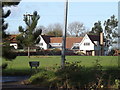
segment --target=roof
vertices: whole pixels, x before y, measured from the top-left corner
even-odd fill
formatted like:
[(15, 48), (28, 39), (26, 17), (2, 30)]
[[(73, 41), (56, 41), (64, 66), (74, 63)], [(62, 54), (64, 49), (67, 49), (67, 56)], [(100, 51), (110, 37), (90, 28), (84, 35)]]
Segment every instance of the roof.
[[(80, 43), (82, 41), (83, 37), (67, 37), (66, 40), (66, 48), (72, 48), (73, 44), (76, 43)], [(62, 43), (62, 37), (51, 37), (50, 39), (50, 43)]]
[(42, 35), (40, 36), (44, 39), (45, 43), (49, 44), (50, 42), (50, 38), (55, 36), (52, 36)]
[(16, 43), (17, 42), (16, 37), (19, 35), (8, 35), (7, 40), (8, 40), (12, 43)]
[(88, 35), (88, 36), (91, 40), (92, 41), (100, 41), (100, 36), (98, 35)]

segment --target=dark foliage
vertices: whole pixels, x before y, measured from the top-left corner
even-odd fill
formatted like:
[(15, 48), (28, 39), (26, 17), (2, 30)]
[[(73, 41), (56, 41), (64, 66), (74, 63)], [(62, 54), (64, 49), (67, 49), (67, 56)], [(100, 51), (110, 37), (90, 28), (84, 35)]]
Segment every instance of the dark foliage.
[(19, 4), (20, 0), (15, 1), (17, 2), (4, 2), (0, 3), (0, 6), (2, 3), (1, 9), (2, 7), (2, 24), (0, 26), (2, 29), (1, 28), (2, 32), (1, 30), (2, 34), (2, 42), (3, 40), (2, 48), (3, 46), (2, 51), (2, 57), (6, 59), (7, 60), (11, 60), (16, 58), (16, 53), (13, 52), (12, 50), (13, 50), (11, 46), (10, 48), (9, 41), (9, 40), (5, 38), (8, 38), (8, 33), (7, 35), (5, 31), (8, 27), (8, 23), (5, 23), (5, 19), (4, 21), (5, 18), (6, 20), (7, 16), (8, 18), (11, 13), (11, 12), (9, 9), (5, 14), (3, 7), (7, 7), (14, 6)]
[(66, 62), (64, 69), (60, 67), (61, 68), (56, 69), (53, 73), (53, 71), (49, 71), (47, 70), (43, 72), (40, 72), (34, 75), (30, 78), (30, 83), (33, 84), (37, 84), (41, 86), (54, 87), (65, 89), (76, 90), (89, 90), (94, 89), (92, 90), (100, 89), (115, 88), (119, 89), (120, 84), (118, 83), (117, 87), (114, 87), (115, 83), (115, 80), (120, 80), (120, 70), (118, 69), (114, 69), (110, 68), (106, 70), (102, 70), (102, 66), (99, 64), (99, 60), (97, 60), (94, 62), (94, 66), (90, 68), (85, 68), (85, 67), (80, 65), (80, 62), (71, 62), (73, 63)]
[(15, 53), (13, 47), (7, 46), (9, 45), (5, 45), (4, 47), (3, 45), (2, 51), (3, 49), (2, 56), (2, 57), (6, 59), (7, 60), (11, 60), (15, 59), (17, 55), (16, 52)]
[(8, 65), (7, 63), (3, 63), (2, 65), (2, 69), (6, 69)]

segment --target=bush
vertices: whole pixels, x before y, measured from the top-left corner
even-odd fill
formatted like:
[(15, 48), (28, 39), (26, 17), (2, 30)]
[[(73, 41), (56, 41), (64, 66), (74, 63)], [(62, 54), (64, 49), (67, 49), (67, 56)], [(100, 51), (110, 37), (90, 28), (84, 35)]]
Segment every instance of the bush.
[(75, 54), (73, 50), (66, 50), (65, 54), (68, 55), (78, 55), (76, 54)]
[(52, 55), (61, 55), (61, 50), (56, 48), (50, 51), (54, 54)]
[(94, 76), (95, 76), (94, 74), (96, 73), (91, 73), (91, 69), (87, 69), (87, 68), (81, 66), (80, 63), (81, 62), (75, 62), (69, 63), (67, 61), (65, 66), (64, 69), (60, 68), (56, 71), (55, 72), (53, 71), (49, 71), (39, 72), (39, 73), (32, 76), (29, 80), (31, 83), (32, 84), (39, 84), (41, 86), (56, 87), (61, 88), (59, 87), (66, 88), (71, 88), (76, 89), (76, 88), (80, 89), (81, 87), (81, 89), (86, 87), (90, 88), (91, 85), (89, 84), (91, 81), (96, 82), (95, 80), (96, 80)]
[(82, 52), (78, 51), (77, 50), (76, 54), (81, 56), (85, 56), (87, 55)]
[(108, 54), (109, 56), (113, 56), (115, 52), (116, 51), (112, 49)]
[(43, 71), (36, 74), (30, 77), (29, 82), (32, 84), (37, 84), (41, 86), (50, 86), (51, 82), (52, 84), (51, 79), (55, 77), (55, 73), (53, 71), (49, 71), (45, 70), (47, 71)]
[(3, 63), (2, 65), (2, 69), (6, 69), (8, 65), (7, 63)]
[(9, 45), (4, 45), (2, 49), (2, 57), (6, 59), (7, 60), (12, 60), (16, 58), (17, 56), (16, 51), (15, 53), (13, 47), (7, 46)]
[[(64, 69), (60, 67), (57, 70), (53, 71), (54, 69), (50, 71), (46, 70), (40, 72), (32, 76), (31, 77), (29, 80), (31, 84), (37, 84), (41, 86), (53, 87), (62, 88), (69, 88), (75, 90), (90, 89), (107, 88), (112, 88), (114, 87), (119, 88), (119, 81), (118, 83), (120, 76), (118, 73), (120, 73), (119, 69), (118, 71), (113, 70), (109, 69), (111, 70), (102, 70), (102, 66), (99, 64), (99, 60), (96, 60), (94, 63), (94, 67), (89, 68), (85, 68), (85, 67), (80, 65), (80, 62), (70, 62), (72, 63), (66, 62)], [(116, 80), (117, 78), (117, 82)]]

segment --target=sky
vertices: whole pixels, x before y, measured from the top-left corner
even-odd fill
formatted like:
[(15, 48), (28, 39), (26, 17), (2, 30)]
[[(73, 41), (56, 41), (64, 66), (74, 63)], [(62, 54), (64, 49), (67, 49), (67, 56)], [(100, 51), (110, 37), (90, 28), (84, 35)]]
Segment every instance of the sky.
[[(4, 19), (9, 23), (9, 28), (8, 26), (7, 32), (14, 34), (18, 33), (18, 27), (21, 26), (25, 27), (26, 26), (23, 20), (23, 15), (27, 13), (33, 14), (32, 13), (35, 11), (37, 11), (40, 16), (37, 27), (42, 25), (46, 27), (51, 24), (60, 23), (64, 25), (64, 12), (65, 2), (54, 2), (56, 1), (51, 2), (45, 1), (47, 2), (41, 2), (35, 1), (35, 0), (31, 2), (32, 1), (25, 2), (25, 0), (22, 0), (18, 6), (6, 8), (4, 10), (10, 9), (11, 10), (11, 14), (8, 18)], [(109, 1), (107, 2), (101, 1), (103, 2), (97, 2), (93, 1), (93, 2), (88, 1), (84, 2), (80, 2), (76, 1), (77, 2), (69, 2), (68, 9), (68, 24), (75, 21), (78, 21), (84, 24), (85, 27), (89, 30), (93, 27), (94, 23), (100, 20), (102, 23), (113, 15), (114, 14), (118, 19), (118, 2), (113, 2)]]

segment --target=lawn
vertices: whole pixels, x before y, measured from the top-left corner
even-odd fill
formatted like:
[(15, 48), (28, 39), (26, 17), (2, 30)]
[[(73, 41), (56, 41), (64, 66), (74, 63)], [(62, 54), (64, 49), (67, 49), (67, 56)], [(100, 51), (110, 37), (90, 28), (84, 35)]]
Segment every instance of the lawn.
[[(5, 61), (3, 58), (3, 62), (1, 63), (3, 63), (7, 62), (8, 64), (8, 65), (7, 69), (3, 70), (3, 74), (7, 75), (8, 74), (12, 73), (13, 74), (16, 72), (23, 72), (27, 74), (30, 72), (30, 67), (28, 63), (30, 62), (28, 61), (39, 61), (40, 63), (40, 67), (38, 68), (42, 69), (40, 68), (51, 67), (55, 67), (57, 65), (59, 66), (61, 62), (61, 57), (59, 56), (31, 56), (31, 58), (29, 58), (26, 56), (18, 56), (15, 60), (11, 61)], [(94, 62), (96, 61), (94, 60), (98, 60), (96, 59), (100, 60), (100, 64), (104, 67), (102, 68), (113, 67), (111, 68), (115, 67), (114, 68), (118, 67), (118, 57), (116, 56), (66, 56), (66, 61), (71, 62), (73, 62), (80, 61), (82, 66), (88, 67), (92, 67)]]

